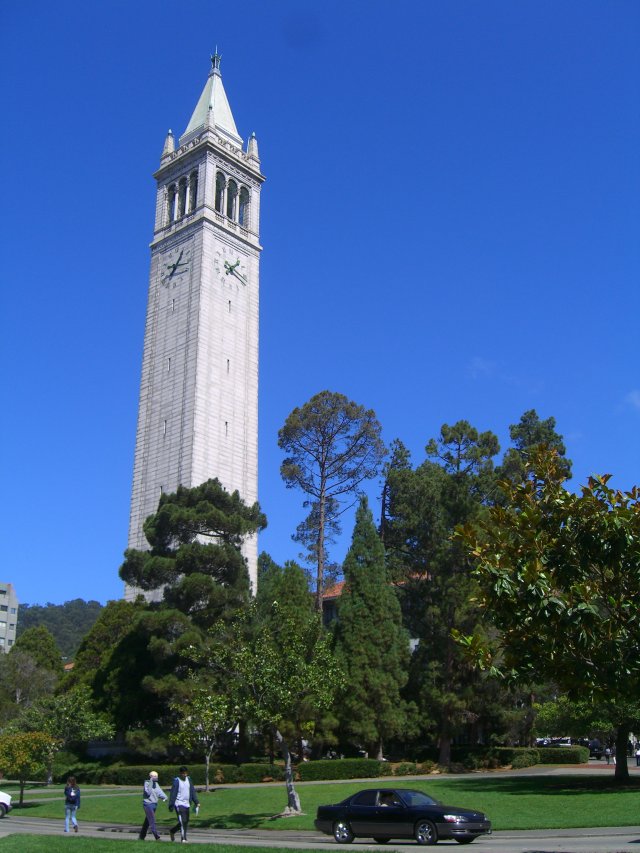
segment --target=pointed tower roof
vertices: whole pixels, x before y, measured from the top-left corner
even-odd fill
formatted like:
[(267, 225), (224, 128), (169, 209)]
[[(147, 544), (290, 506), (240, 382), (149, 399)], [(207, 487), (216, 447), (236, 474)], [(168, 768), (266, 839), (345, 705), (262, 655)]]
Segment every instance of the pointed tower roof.
[(211, 57), (212, 67), (202, 93), (184, 133), (180, 138), (179, 144), (182, 145), (206, 127), (210, 127), (237, 146), (242, 148), (242, 140), (238, 133), (223, 85), (220, 70), (220, 56), (217, 52)]

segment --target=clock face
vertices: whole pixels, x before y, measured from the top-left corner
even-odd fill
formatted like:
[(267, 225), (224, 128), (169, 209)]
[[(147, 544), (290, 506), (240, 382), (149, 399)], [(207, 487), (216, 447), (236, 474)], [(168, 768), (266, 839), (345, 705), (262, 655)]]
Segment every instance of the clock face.
[(247, 275), (246, 258), (237, 252), (225, 246), (221, 246), (216, 249), (214, 261), (214, 267), (217, 277), (224, 283), (234, 283), (246, 286), (247, 282)]
[(175, 286), (190, 272), (191, 266), (191, 249), (187, 246), (184, 245), (175, 247), (165, 254), (163, 256), (160, 263), (161, 279), (164, 286)]

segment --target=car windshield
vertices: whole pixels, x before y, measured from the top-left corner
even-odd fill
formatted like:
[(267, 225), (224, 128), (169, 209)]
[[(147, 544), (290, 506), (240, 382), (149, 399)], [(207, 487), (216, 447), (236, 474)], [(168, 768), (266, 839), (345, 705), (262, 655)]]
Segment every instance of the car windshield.
[(434, 805), (439, 802), (435, 799), (422, 792), (411, 790), (403, 790), (398, 793), (400, 793), (405, 803), (410, 806), (421, 806)]

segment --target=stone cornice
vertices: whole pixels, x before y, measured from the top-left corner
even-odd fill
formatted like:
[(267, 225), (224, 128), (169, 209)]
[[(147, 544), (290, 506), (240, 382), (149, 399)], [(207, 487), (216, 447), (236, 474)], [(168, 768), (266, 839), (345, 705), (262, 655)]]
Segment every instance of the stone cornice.
[(212, 225), (239, 240), (252, 250), (260, 252), (263, 248), (259, 243), (257, 235), (244, 228), (209, 206), (205, 205), (192, 213), (186, 215), (176, 222), (158, 231), (149, 245), (153, 250), (169, 238), (179, 233), (185, 232), (183, 236), (188, 236), (188, 231), (195, 231), (198, 225), (203, 222)]
[(173, 171), (173, 167), (178, 166), (178, 162), (190, 154), (201, 155), (204, 148), (211, 150), (218, 156), (230, 162), (235, 166), (247, 171), (251, 177), (259, 183), (265, 181), (265, 176), (260, 172), (259, 161), (242, 150), (210, 129), (204, 129), (201, 133), (174, 151), (162, 155), (160, 168), (152, 175), (159, 181), (169, 172)]

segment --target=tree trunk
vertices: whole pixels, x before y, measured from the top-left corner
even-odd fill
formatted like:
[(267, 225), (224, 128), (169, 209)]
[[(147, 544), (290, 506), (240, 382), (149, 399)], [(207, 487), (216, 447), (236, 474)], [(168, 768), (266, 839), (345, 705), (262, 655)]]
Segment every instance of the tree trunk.
[(440, 735), (439, 742), (439, 757), (438, 762), (440, 766), (447, 767), (450, 765), (451, 757), (451, 736), (448, 730), (448, 725), (445, 725)]
[(323, 604), (324, 574), (325, 554), (325, 528), (326, 498), (323, 485), (320, 493), (319, 502), (318, 538), (317, 565), (316, 592), (316, 610), (322, 614)]
[(383, 742), (381, 738), (378, 742), (376, 753), (376, 757), (378, 761), (382, 761), (384, 757), (383, 754)]
[(285, 780), (288, 802), (284, 814), (301, 814), (301, 808), (299, 796), (295, 790), (294, 784), (290, 750), (280, 731), (276, 729), (275, 735), (284, 759), (285, 765)]
[(629, 734), (629, 724), (625, 723), (618, 726), (616, 738), (616, 745), (615, 780), (629, 781), (629, 774), (627, 758), (627, 749)]
[(209, 790), (209, 780), (210, 758), (211, 750), (208, 750), (205, 754), (205, 791), (208, 792)]

